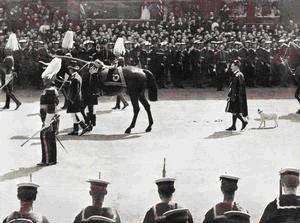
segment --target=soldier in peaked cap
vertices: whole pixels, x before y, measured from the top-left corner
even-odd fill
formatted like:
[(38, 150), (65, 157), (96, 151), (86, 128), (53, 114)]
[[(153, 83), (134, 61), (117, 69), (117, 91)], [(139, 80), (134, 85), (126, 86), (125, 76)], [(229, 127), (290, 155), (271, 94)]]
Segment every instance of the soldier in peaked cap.
[(19, 211), (15, 211), (13, 212), (3, 220), (3, 223), (12, 223), (16, 222), (21, 223), (48, 223), (48, 221), (46, 217), (41, 215), (42, 214), (34, 213), (33, 210), (33, 202), (35, 201), (37, 193), (37, 189), (39, 185), (32, 183), (22, 183), (17, 185), (18, 189), (17, 192), (17, 196), (20, 201), (20, 209)]
[(121, 223), (120, 218), (118, 213), (115, 209), (108, 207), (103, 207), (104, 198), (107, 193), (107, 187), (109, 183), (109, 182), (103, 180), (97, 179), (89, 179), (91, 180), (86, 181), (90, 183), (90, 190), (89, 194), (91, 195), (92, 199), (92, 205), (85, 208), (77, 215), (74, 221), (74, 223), (88, 222), (91, 223)]
[(248, 114), (247, 96), (246, 93), (245, 80), (243, 74), (240, 70), (240, 68), (241, 64), (239, 60), (234, 60), (232, 64), (231, 65), (231, 69), (233, 73), (233, 76), (230, 85), (230, 87), (227, 100), (227, 105), (225, 111), (231, 113), (232, 113), (232, 126), (226, 129), (228, 131), (235, 131), (236, 129), (236, 122), (238, 118), (242, 123), (242, 127), (241, 130), (245, 129), (246, 125), (247, 127), (248, 121), (244, 118), (247, 118)]
[(72, 61), (68, 67), (68, 69), (70, 77), (70, 84), (68, 90), (67, 99), (68, 97), (67, 109), (67, 113), (70, 113), (73, 119), (73, 131), (67, 134), (70, 135), (79, 135), (79, 125), (82, 129), (81, 135), (85, 134), (89, 130), (88, 126), (84, 123), (84, 119), (81, 114), (83, 102), (82, 99), (82, 90), (81, 92), (82, 84), (82, 79), (80, 75), (78, 74), (78, 70), (80, 69), (76, 62), (77, 61)]
[[(263, 214), (260, 220), (260, 223), (296, 223), (300, 222), (300, 196), (297, 196), (296, 192), (299, 185), (299, 177), (300, 169), (288, 168), (280, 171), (280, 188), (279, 197), (273, 201), (269, 203), (265, 209)], [(282, 189), (284, 193), (282, 195)]]
[(230, 222), (235, 223), (233, 222), (240, 223), (249, 223), (249, 217), (250, 217), (246, 210), (237, 203), (234, 200), (235, 193), (238, 188), (237, 184), (239, 179), (239, 178), (234, 176), (228, 175), (222, 175), (220, 176), (221, 184), (221, 190), (224, 196), (223, 200), (224, 201), (217, 204), (206, 213), (203, 223), (225, 223)]
[[(161, 201), (150, 208), (150, 209), (146, 214), (144, 218), (143, 223), (165, 222), (168, 223), (174, 222), (183, 223), (190, 222), (188, 223), (193, 223), (193, 219), (192, 216), (188, 210), (186, 209), (185, 213), (182, 213), (182, 212), (178, 210), (178, 212), (173, 212), (174, 215), (173, 215), (168, 218), (168, 213), (165, 213), (174, 210), (181, 209), (181, 207), (177, 204), (179, 203), (172, 202), (172, 196), (175, 191), (174, 182), (175, 182), (175, 178), (169, 178), (165, 177), (165, 166), (164, 164), (163, 174), (163, 178), (156, 180), (155, 183), (157, 184), (159, 197), (160, 197)], [(178, 221), (178, 218), (182, 219), (182, 221)], [(184, 216), (186, 217), (181, 217)]]

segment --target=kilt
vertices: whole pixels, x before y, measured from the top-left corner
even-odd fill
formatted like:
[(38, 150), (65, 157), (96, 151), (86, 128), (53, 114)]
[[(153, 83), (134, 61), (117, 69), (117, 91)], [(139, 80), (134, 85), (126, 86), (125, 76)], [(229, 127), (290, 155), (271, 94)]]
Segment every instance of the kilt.
[(83, 105), (84, 107), (90, 105), (98, 105), (98, 99), (97, 95), (83, 95)]
[(67, 108), (67, 113), (75, 113), (80, 112), (83, 106), (83, 105), (82, 101), (78, 99), (79, 100), (75, 100), (74, 103), (69, 102)]

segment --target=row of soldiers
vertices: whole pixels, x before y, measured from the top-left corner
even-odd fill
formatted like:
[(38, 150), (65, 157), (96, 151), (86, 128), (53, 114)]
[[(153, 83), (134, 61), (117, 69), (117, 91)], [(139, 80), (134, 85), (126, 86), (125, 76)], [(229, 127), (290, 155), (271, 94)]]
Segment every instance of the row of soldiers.
[[(257, 42), (248, 40), (243, 42), (202, 41), (197, 40), (192, 43), (179, 43), (171, 44), (166, 42), (151, 44), (147, 41), (140, 44), (135, 44), (130, 41), (125, 41), (125, 46), (126, 52), (124, 56), (125, 61), (125, 65), (137, 66), (148, 69), (154, 73), (158, 82), (159, 87), (164, 88), (168, 83), (172, 83), (176, 87), (183, 87), (183, 82), (188, 80), (192, 81), (194, 87), (215, 86), (218, 90), (222, 90), (223, 86), (229, 82), (230, 72), (229, 63), (236, 59), (240, 60), (242, 64), (241, 68), (246, 80), (246, 84), (253, 87), (260, 86), (270, 86), (274, 84), (288, 85), (288, 81), (286, 73), (286, 68), (282, 62), (281, 58), (285, 57), (287, 46), (284, 40), (279, 40), (279, 45), (275, 46), (271, 41), (264, 40)], [(19, 62), (20, 74), (29, 75), (32, 80), (36, 86), (41, 86), (38, 76), (34, 78), (32, 72), (40, 72), (41, 67), (37, 61), (49, 61), (52, 55), (62, 55), (61, 43), (58, 41), (53, 42), (49, 49), (45, 48), (43, 42), (39, 41), (35, 42), (35, 45), (31, 46), (24, 40), (20, 40), (21, 50), (18, 55), (14, 56)], [(82, 44), (75, 43), (71, 52), (72, 56), (78, 58), (88, 61), (98, 59), (102, 61), (107, 65), (111, 65), (116, 58), (113, 52), (114, 44), (106, 41), (100, 43), (96, 43), (91, 40), (87, 40)]]
[[(260, 220), (260, 223), (298, 223), (300, 220), (300, 197), (295, 194), (299, 185), (299, 170), (289, 168), (280, 171), (280, 196), (268, 204)], [(177, 202), (173, 201), (172, 197), (175, 191), (175, 178), (168, 178), (164, 174), (162, 178), (155, 181), (158, 188), (158, 194), (161, 201), (150, 208), (145, 215), (143, 223), (193, 223), (193, 217), (189, 210), (180, 206)], [(203, 223), (250, 223), (250, 213), (238, 203), (234, 199), (238, 186), (238, 182), (239, 178), (231, 175), (220, 175), (221, 185), (221, 190), (223, 194), (223, 200), (210, 209), (205, 215)], [(86, 181), (90, 183), (90, 189), (89, 193), (92, 198), (92, 204), (84, 208), (76, 216), (73, 222), (78, 223), (86, 222), (91, 223), (120, 223), (121, 219), (116, 209), (103, 206), (104, 200), (107, 193), (107, 187), (109, 182), (103, 180), (99, 178)], [(36, 198), (38, 185), (30, 182), (31, 183), (23, 183), (18, 185), (18, 198), (21, 202), (21, 206), (19, 211), (15, 211), (9, 215), (4, 219), (3, 223), (47, 223), (48, 221), (46, 217), (40, 214), (33, 212), (33, 202)]]
[[(192, 44), (178, 43), (172, 45), (165, 42), (151, 45), (149, 42), (134, 46), (133, 42), (127, 41), (125, 43), (126, 52), (124, 57), (125, 59), (125, 65), (139, 66), (143, 68), (147, 68), (155, 74), (159, 87), (164, 88), (169, 81), (176, 87), (182, 87), (183, 81), (189, 79), (193, 81), (193, 87), (216, 86), (218, 90), (222, 90), (223, 86), (229, 82), (230, 72), (229, 64), (236, 59), (241, 60), (241, 69), (245, 76), (246, 84), (253, 87), (260, 86), (270, 86), (274, 84), (288, 85), (286, 65), (284, 65), (282, 60), (286, 55), (287, 46), (282, 39), (279, 42), (280, 46), (273, 46), (271, 41), (265, 41), (263, 40), (259, 43), (248, 40), (243, 42), (202, 41), (196, 41)], [(107, 64), (111, 64), (114, 59), (113, 48), (113, 43), (106, 43), (94, 45), (94, 41), (87, 41), (87, 50), (73, 48), (72, 55), (86, 60), (99, 59)]]

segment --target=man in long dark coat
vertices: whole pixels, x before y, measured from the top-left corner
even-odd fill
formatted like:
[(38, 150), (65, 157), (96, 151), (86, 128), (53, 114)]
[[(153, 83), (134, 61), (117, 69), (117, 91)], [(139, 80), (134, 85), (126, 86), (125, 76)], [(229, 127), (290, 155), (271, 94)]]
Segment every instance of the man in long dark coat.
[(233, 74), (232, 80), (230, 84), (230, 90), (228, 95), (227, 104), (225, 111), (231, 113), (232, 113), (232, 126), (226, 129), (228, 131), (235, 131), (236, 129), (236, 122), (238, 118), (242, 123), (242, 127), (241, 130), (245, 129), (248, 123), (245, 119), (248, 115), (247, 98), (246, 94), (245, 81), (243, 74), (241, 73), (239, 69), (241, 64), (239, 60), (234, 60), (232, 64), (231, 63), (231, 67)]
[[(300, 222), (300, 196), (296, 196), (297, 189), (299, 185), (299, 169), (288, 168), (280, 171), (280, 196), (273, 201), (269, 203), (265, 209), (263, 214), (260, 220), (260, 223), (296, 223)], [(282, 187), (284, 193), (282, 195)]]

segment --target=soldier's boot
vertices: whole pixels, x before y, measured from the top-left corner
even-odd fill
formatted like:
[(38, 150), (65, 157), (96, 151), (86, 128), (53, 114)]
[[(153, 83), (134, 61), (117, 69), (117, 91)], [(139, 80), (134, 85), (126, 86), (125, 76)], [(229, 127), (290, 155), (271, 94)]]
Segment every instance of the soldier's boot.
[(91, 114), (90, 112), (90, 118), (92, 126), (96, 126), (96, 115), (95, 114)]
[(85, 123), (88, 127), (88, 131), (92, 131), (93, 128), (92, 121), (91, 113), (87, 113), (85, 121)]
[(78, 123), (74, 123), (73, 126), (73, 131), (67, 134), (70, 135), (78, 135), (79, 131), (79, 124)]
[(7, 93), (6, 95), (6, 99), (4, 107), (1, 108), (3, 109), (9, 109), (10, 107), (10, 97)]
[(242, 122), (242, 126), (241, 130), (244, 130), (245, 128), (248, 124), (248, 122), (244, 120), (242, 116), (239, 114), (238, 113), (237, 118)]
[(232, 126), (226, 129), (226, 131), (235, 131), (236, 130), (236, 126), (237, 116), (236, 115), (232, 115)]
[(80, 121), (79, 124), (82, 129), (82, 131), (80, 135), (81, 136), (85, 134), (85, 133), (89, 131), (89, 126), (87, 125), (82, 121)]

